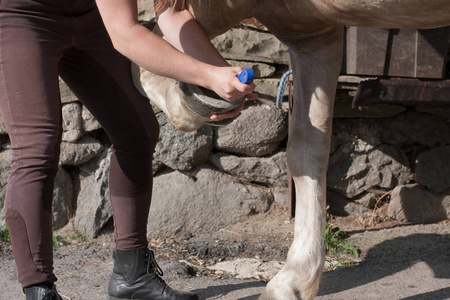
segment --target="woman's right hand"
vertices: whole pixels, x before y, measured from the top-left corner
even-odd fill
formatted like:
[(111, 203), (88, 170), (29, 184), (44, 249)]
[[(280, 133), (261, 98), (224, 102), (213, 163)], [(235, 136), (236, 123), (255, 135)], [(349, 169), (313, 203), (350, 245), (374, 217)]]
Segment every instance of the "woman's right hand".
[(206, 75), (206, 82), (204, 87), (212, 90), (218, 94), (222, 98), (229, 101), (234, 101), (240, 99), (244, 97), (249, 100), (254, 100), (259, 96), (253, 92), (256, 86), (253, 82), (246, 84), (240, 82), (237, 76), (243, 69), (239, 67), (219, 67), (211, 66), (210, 71)]
[[(241, 83), (237, 76), (242, 70), (242, 68), (236, 67), (213, 67), (209, 77), (211, 80), (209, 81), (211, 85), (210, 89), (214, 90), (220, 97), (229, 101), (234, 101), (243, 98), (246, 100), (256, 100), (259, 96), (253, 92), (256, 86), (253, 82), (247, 84)], [(244, 100), (239, 107), (229, 112), (213, 114), (210, 118), (215, 121), (236, 117), (244, 107), (245, 102)]]

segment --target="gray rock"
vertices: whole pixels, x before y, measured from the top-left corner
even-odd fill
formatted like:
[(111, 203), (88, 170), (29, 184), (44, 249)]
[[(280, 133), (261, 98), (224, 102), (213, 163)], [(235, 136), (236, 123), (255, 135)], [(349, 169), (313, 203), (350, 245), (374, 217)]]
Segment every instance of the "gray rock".
[(165, 165), (161, 162), (157, 160), (153, 160), (152, 163), (152, 173), (155, 174), (163, 169), (164, 169)]
[(434, 192), (439, 193), (450, 190), (450, 146), (440, 146), (442, 147), (437, 147), (429, 151), (423, 153), (419, 155), (416, 161), (416, 180), (421, 184), (426, 186)]
[(233, 178), (202, 166), (202, 168), (194, 170), (189, 177), (177, 171), (164, 172), (154, 178), (153, 194), (148, 226), (148, 236), (153, 237), (159, 235), (183, 235), (188, 233), (217, 230), (228, 225), (237, 223), (247, 218), (248, 216), (267, 211), (273, 201), (271, 193), (265, 189), (249, 185), (245, 185), (235, 182)]
[(268, 64), (256, 62), (246, 62), (242, 61), (228, 60), (228, 62), (231, 66), (235, 66), (247, 69), (249, 68), (253, 70), (255, 78), (263, 78), (270, 77), (275, 74), (276, 68), (273, 66)]
[(327, 203), (329, 206), (328, 212), (334, 215), (343, 216), (347, 216), (352, 215), (350, 216), (360, 215), (365, 213), (369, 211), (369, 209), (361, 205), (359, 205), (349, 200), (338, 194), (328, 190), (327, 195)]
[(355, 199), (354, 202), (359, 204), (367, 208), (371, 209), (375, 208), (376, 203), (380, 196), (380, 195), (373, 193), (368, 193), (359, 198), (360, 199)]
[(11, 149), (11, 145), (9, 141), (0, 140), (0, 151), (7, 150)]
[(156, 17), (154, 10), (154, 6), (153, 1), (149, 0), (138, 0), (138, 17), (140, 21), (149, 21), (155, 19)]
[(249, 182), (253, 182), (262, 183), (269, 186), (287, 187), (288, 183), (286, 154), (285, 151), (281, 151), (269, 157), (240, 157), (224, 153), (217, 153), (211, 156), (211, 161), (215, 166), (221, 170), (239, 178), (244, 179)]
[(5, 124), (4, 123), (0, 114), (0, 134), (5, 134), (7, 133)]
[(79, 165), (84, 163), (88, 161), (99, 154), (104, 148), (101, 142), (89, 136), (85, 136), (81, 138), (81, 139), (74, 143), (62, 142), (61, 144), (60, 165)]
[(352, 100), (336, 100), (333, 112), (333, 118), (387, 118), (395, 116), (407, 110), (406, 106), (397, 105), (383, 104), (379, 104), (362, 107), (352, 107)]
[(78, 96), (77, 98), (66, 84), (60, 77), (59, 79), (59, 86), (61, 98), (61, 102), (63, 103), (67, 103), (74, 102), (78, 101)]
[(340, 145), (347, 143), (351, 143), (359, 147), (352, 147), (352, 151), (367, 151), (378, 146), (382, 143), (394, 145), (400, 148), (416, 148), (420, 146), (434, 147), (440, 145), (450, 144), (450, 131), (449, 126), (445, 119), (440, 117), (414, 112), (405, 112), (391, 118), (371, 119), (334, 119), (333, 126), (331, 153)]
[(400, 221), (418, 223), (429, 223), (441, 221), (446, 219), (450, 219), (450, 195), (438, 194), (433, 193), (416, 184), (412, 185), (400, 186), (394, 189), (391, 194), (391, 198), (388, 209), (388, 214), (390, 217)]
[(288, 205), (290, 200), (289, 189), (287, 188), (279, 187), (275, 187), (272, 192), (273, 192), (274, 202), (277, 203), (282, 206)]
[(185, 261), (171, 261), (167, 262), (163, 262), (162, 266), (161, 267), (164, 271), (164, 279), (168, 281), (176, 279), (185, 278), (191, 278), (193, 273), (195, 273), (195, 266), (192, 265), (184, 262)]
[(82, 129), (86, 132), (90, 132), (101, 128), (101, 126), (100, 124), (85, 106), (83, 106), (82, 111)]
[[(441, 117), (415, 112), (405, 112), (380, 124), (381, 139), (383, 143), (387, 143), (404, 147), (417, 147), (417, 145), (422, 145), (430, 147), (433, 147), (437, 145), (443, 145), (450, 144), (450, 128), (446, 119)], [(385, 129), (389, 127), (389, 131)]]
[(4, 204), (6, 193), (6, 188), (8, 179), (10, 174), (12, 157), (12, 150), (5, 150), (7, 151), (0, 152), (0, 226), (5, 226), (5, 217)]
[[(262, 79), (255, 79), (254, 82), (256, 85), (255, 92), (259, 94), (259, 95), (263, 95), (272, 97), (275, 99), (277, 96), (279, 86), (280, 82), (280, 78), (266, 78)], [(289, 90), (287, 86), (286, 87), (284, 91), (283, 96), (288, 96), (289, 94)]]
[(109, 198), (108, 179), (111, 150), (104, 150), (103, 154), (80, 166), (80, 191), (77, 198), (77, 207), (74, 222), (74, 229), (88, 238), (93, 238), (97, 236), (101, 229), (112, 216), (112, 206)]
[(214, 271), (218, 274), (228, 274), (232, 275), (237, 278), (246, 279), (252, 278), (259, 279), (269, 280), (273, 278), (283, 267), (286, 264), (283, 262), (272, 261), (266, 262), (260, 259), (252, 258), (241, 258), (234, 260), (230, 261), (220, 262), (212, 266), (207, 267), (207, 269)]
[(184, 132), (176, 129), (174, 125), (169, 120), (165, 114), (159, 113), (157, 118), (161, 128), (159, 141), (155, 150), (154, 159), (175, 170), (188, 171), (200, 164), (208, 160), (212, 147), (212, 130), (209, 126), (204, 126), (196, 131), (192, 132)]
[[(3, 207), (0, 207), (0, 227), (4, 227), (6, 226), (5, 211)], [(1, 205), (3, 205), (2, 203)]]
[(289, 58), (288, 47), (283, 44), (271, 34), (267, 33), (241, 29), (232, 29), (213, 39), (212, 42), (222, 55), (223, 56), (228, 59), (251, 61), (288, 64)]
[(450, 108), (449, 106), (428, 104), (423, 104), (421, 105), (416, 105), (415, 109), (419, 112), (424, 112), (429, 114), (433, 114), (444, 118), (447, 120), (450, 120)]
[(342, 151), (347, 153), (354, 152), (367, 152), (372, 150), (381, 144), (380, 133), (382, 129), (380, 126), (379, 121), (375, 120), (359, 119), (341, 119), (333, 121), (333, 127), (330, 150), (332, 154), (337, 148), (339, 146), (343, 145)]
[(62, 109), (63, 123), (63, 130), (62, 141), (70, 142), (74, 142), (78, 140), (83, 134), (82, 122), (81, 111), (81, 103), (74, 102), (63, 105)]
[(220, 127), (214, 127), (215, 134), (214, 147), (219, 150), (234, 153), (244, 154), (250, 156), (261, 156), (269, 154), (276, 150), (281, 142), (287, 135), (288, 130), (287, 113), (286, 111), (278, 109), (274, 106), (265, 104), (258, 106), (251, 106), (243, 110), (239, 116), (231, 121), (227, 125)]
[(73, 207), (74, 193), (72, 181), (70, 176), (68, 172), (61, 167), (59, 167), (55, 180), (55, 184), (53, 192), (53, 205), (52, 209), (53, 217), (53, 229), (55, 230), (61, 228), (66, 225), (69, 221), (73, 214)]
[(393, 188), (398, 185), (406, 184), (411, 180), (412, 174), (407, 161), (406, 155), (398, 149), (388, 145), (381, 145), (376, 148), (367, 154), (363, 153), (347, 152), (346, 147), (342, 147), (337, 150), (331, 155), (329, 165), (327, 176), (327, 187), (340, 193), (348, 198), (352, 198), (371, 189), (383, 189), (388, 190)]

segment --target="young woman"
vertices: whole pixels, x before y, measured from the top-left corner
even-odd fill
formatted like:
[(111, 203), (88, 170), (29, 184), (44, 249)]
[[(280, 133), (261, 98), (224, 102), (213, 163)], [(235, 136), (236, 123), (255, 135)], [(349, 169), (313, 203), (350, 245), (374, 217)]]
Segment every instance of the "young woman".
[[(161, 272), (148, 248), (146, 226), (150, 204), (152, 187), (151, 157), (158, 139), (159, 127), (147, 99), (140, 95), (133, 85), (130, 73), (130, 60), (155, 73), (211, 89), (225, 99), (234, 100), (243, 97), (253, 98), (254, 84), (241, 84), (236, 76), (242, 69), (229, 67), (212, 46), (201, 28), (185, 8), (185, 3), (159, 1), (161, 27), (171, 45), (139, 24), (137, 18), (137, 0), (22, 0), (0, 0), (0, 111), (10, 137), (13, 156), (5, 203), (6, 218), (20, 281), (28, 300), (43, 300), (62, 299), (54, 286), (56, 279), (53, 268), (51, 208), (54, 178), (57, 170), (62, 130), (61, 108), (58, 84), (58, 74), (97, 119), (109, 136), (113, 145), (110, 169), (110, 190), (115, 226), (114, 268), (109, 285), (110, 299), (198, 299), (197, 295), (173, 290), (160, 278)], [(218, 119), (236, 116), (240, 109), (211, 118)], [(181, 28), (184, 36), (189, 35), (188, 39), (180, 39)], [(177, 48), (190, 54), (183, 54)]]

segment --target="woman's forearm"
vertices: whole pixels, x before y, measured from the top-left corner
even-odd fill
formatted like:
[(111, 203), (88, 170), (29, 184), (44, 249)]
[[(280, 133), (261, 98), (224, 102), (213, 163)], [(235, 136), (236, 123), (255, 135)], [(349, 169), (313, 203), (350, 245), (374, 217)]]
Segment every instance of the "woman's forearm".
[(195, 84), (204, 86), (208, 84), (205, 78), (205, 74), (211, 73), (211, 66), (196, 60), (182, 53), (158, 36), (154, 34), (138, 22), (136, 0), (97, 0), (97, 4), (108, 32), (115, 48), (124, 55), (142, 67), (156, 74)]
[(177, 8), (167, 7), (158, 17), (158, 25), (167, 41), (179, 50), (203, 62), (217, 66), (226, 66), (230, 65), (226, 61), (215, 48), (210, 41), (208, 36), (198, 22), (196, 21), (188, 10), (178, 10)]
[(146, 28), (140, 25), (136, 25), (123, 36), (117, 38), (115, 46), (117, 50), (140, 66), (156, 74), (172, 78), (189, 83), (203, 86), (209, 88), (209, 83), (210, 73), (213, 72), (212, 66), (197, 60), (179, 51), (160, 37), (152, 33)]
[[(255, 84), (241, 84), (236, 76), (240, 72), (241, 68), (225, 67), (226, 63), (210, 43), (201, 27), (187, 26), (185, 21), (176, 21), (176, 17), (188, 15), (172, 15), (175, 23), (186, 24), (168, 31), (172, 34), (176, 34), (197, 40), (197, 36), (192, 36), (188, 34), (199, 35), (204, 34), (198, 39), (207, 46), (212, 47), (213, 51), (208, 50), (196, 51), (191, 43), (184, 43), (180, 37), (180, 44), (189, 45), (189, 51), (199, 59), (197, 59), (178, 50), (163, 39), (150, 31), (139, 23), (137, 19), (137, 0), (96, 0), (101, 16), (115, 48), (140, 66), (156, 74), (204, 87), (213, 90), (221, 97), (228, 100), (235, 100), (252, 93)], [(179, 32), (185, 28), (191, 28), (186, 32)]]

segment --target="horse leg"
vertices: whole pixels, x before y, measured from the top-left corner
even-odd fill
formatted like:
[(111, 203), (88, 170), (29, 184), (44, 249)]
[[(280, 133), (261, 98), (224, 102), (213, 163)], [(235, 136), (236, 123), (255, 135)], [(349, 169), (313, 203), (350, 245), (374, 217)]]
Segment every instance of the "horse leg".
[(295, 184), (296, 196), (295, 227), (294, 239), (289, 251), (285, 267), (268, 283), (265, 291), (260, 299), (268, 300), (297, 299), (313, 299), (317, 293), (325, 259), (325, 254), (323, 238), (323, 227), (325, 222), (326, 178), (332, 122), (332, 117), (335, 93), (342, 59), (342, 29), (335, 29), (327, 41), (313, 47), (309, 44), (303, 48), (290, 46), (291, 61), (293, 68), (294, 92), (294, 99), (289, 140), (287, 150), (287, 162)]

